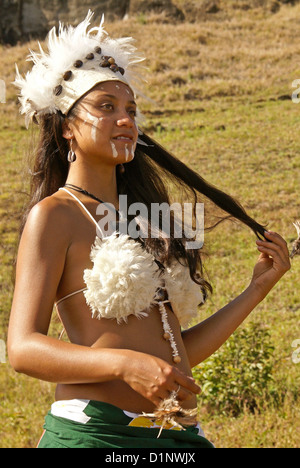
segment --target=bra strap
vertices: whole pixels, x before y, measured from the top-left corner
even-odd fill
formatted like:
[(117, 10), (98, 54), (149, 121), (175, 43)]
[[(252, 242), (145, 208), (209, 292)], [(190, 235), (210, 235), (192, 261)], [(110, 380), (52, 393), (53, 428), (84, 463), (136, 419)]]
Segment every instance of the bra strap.
[(72, 297), (78, 294), (87, 290), (87, 288), (82, 288), (84, 289), (81, 289), (70, 294), (69, 294), (66, 296), (62, 298), (58, 301), (57, 301), (55, 305), (57, 306), (61, 303), (67, 299)]
[(98, 223), (97, 222), (86, 207), (85, 206), (79, 199), (79, 198), (72, 193), (68, 190), (66, 188), (62, 187), (63, 188), (58, 189), (66, 192), (74, 199), (75, 199), (88, 215), (90, 218), (94, 223), (99, 231), (100, 231), (102, 239), (104, 236), (104, 235)]

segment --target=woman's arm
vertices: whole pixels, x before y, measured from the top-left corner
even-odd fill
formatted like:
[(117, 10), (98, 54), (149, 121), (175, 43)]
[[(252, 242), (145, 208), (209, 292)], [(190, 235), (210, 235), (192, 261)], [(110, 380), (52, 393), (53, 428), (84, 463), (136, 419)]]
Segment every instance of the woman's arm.
[(261, 254), (255, 267), (251, 283), (247, 289), (236, 299), (203, 322), (188, 330), (183, 333), (183, 338), (191, 366), (192, 367), (196, 366), (214, 353), (231, 335), (253, 310), (267, 295), (280, 279), (291, 267), (287, 245), (285, 241), (277, 233), (266, 232), (266, 236), (270, 241), (257, 241), (257, 246)]
[(72, 237), (72, 229), (76, 229), (76, 220), (72, 222), (72, 217), (63, 205), (50, 197), (39, 204), (31, 211), (20, 242), (17, 264), (15, 289), (9, 326), (8, 343), (9, 360), (15, 370), (39, 379), (57, 383), (72, 384), (95, 383), (118, 379), (123, 380), (143, 396), (156, 404), (173, 390), (177, 390), (181, 385), (180, 398), (187, 399), (191, 393), (199, 393), (199, 388), (192, 379), (164, 361), (153, 356), (129, 350), (92, 348), (64, 342), (47, 336), (50, 321), (58, 287), (64, 270), (66, 258)]
[(103, 379), (113, 378), (116, 371), (112, 356), (108, 359), (103, 359), (104, 363), (100, 370), (99, 361), (99, 352), (80, 346), (61, 342), (47, 336), (50, 321), (57, 290), (63, 273), (68, 250), (71, 240), (72, 221), (63, 204), (49, 198), (35, 206), (29, 216), (20, 243), (17, 262), (15, 288), (10, 320), (8, 338), (8, 353), (11, 364), (18, 371), (43, 380), (60, 383), (79, 383), (94, 382)]

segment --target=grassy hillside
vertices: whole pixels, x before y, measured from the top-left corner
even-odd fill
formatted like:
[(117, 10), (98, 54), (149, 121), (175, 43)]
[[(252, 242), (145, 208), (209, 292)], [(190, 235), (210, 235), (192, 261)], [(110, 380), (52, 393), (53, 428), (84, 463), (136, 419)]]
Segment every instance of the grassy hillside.
[[(221, 20), (213, 18), (196, 24), (164, 24), (161, 18), (140, 16), (133, 21), (106, 25), (111, 34), (132, 35), (148, 58), (148, 96), (153, 100), (141, 102), (146, 118), (145, 129), (170, 150), (214, 184), (238, 198), (257, 220), (278, 231), (291, 243), (296, 234), (291, 223), (300, 217), (300, 139), (299, 135), (300, 106), (291, 102), (292, 82), (300, 77), (300, 50), (298, 36), (300, 16), (300, 6), (283, 6), (277, 14), (270, 14), (266, 9), (251, 11), (235, 10), (231, 18)], [(292, 362), (292, 341), (300, 339), (299, 324), (300, 298), (299, 282), (300, 258), (295, 258), (292, 269), (247, 321), (255, 322), (268, 328), (274, 351), (272, 366), (274, 387), (281, 394), (280, 403), (260, 401), (260, 411), (252, 412), (247, 409), (237, 417), (211, 411), (209, 407), (201, 405), (202, 423), (208, 437), (219, 447), (299, 447), (300, 407), (298, 398), (300, 365)], [(37, 44), (33, 42), (11, 48), (0, 48), (0, 76), (7, 84), (7, 104), (0, 104), (0, 157), (1, 177), (0, 200), (0, 259), (0, 339), (5, 340), (13, 290), (12, 277), (19, 219), (26, 200), (27, 180), (26, 160), (30, 150), (31, 133), (25, 130), (23, 120), (19, 115), (14, 90), (10, 83), (14, 79), (14, 62), (25, 72), (24, 60), (29, 47), (36, 48)], [(54, 386), (15, 374), (8, 364), (0, 364), (0, 447), (34, 447), (41, 433), (44, 417), (54, 399)], [(206, 245), (209, 252), (206, 268), (214, 287), (214, 296), (200, 313), (202, 318), (222, 307), (242, 291), (249, 281), (257, 256), (254, 236), (245, 228), (227, 221), (206, 236)], [(57, 326), (54, 319), (51, 334), (57, 334)]]

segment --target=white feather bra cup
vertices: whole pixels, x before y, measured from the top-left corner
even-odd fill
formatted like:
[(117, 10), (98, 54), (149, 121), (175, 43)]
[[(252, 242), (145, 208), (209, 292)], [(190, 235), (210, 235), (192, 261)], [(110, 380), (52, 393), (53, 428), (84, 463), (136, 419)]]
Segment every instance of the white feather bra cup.
[(115, 233), (109, 237), (101, 239), (97, 237), (91, 252), (91, 259), (94, 263), (93, 268), (84, 271), (84, 279), (87, 289), (84, 293), (86, 300), (92, 311), (93, 318), (116, 319), (118, 323), (126, 322), (129, 315), (134, 315), (139, 318), (148, 317), (148, 311), (150, 307), (156, 304), (155, 298), (156, 290), (162, 286), (159, 268), (154, 259), (140, 244), (126, 235)]
[(49, 32), (47, 40), (48, 54), (43, 49), (39, 43), (39, 54), (31, 50), (27, 60), (33, 62), (33, 67), (23, 79), (16, 65), (16, 78), (13, 84), (20, 89), (19, 99), (21, 104), (21, 113), (25, 115), (27, 128), (33, 118), (40, 115), (53, 114), (59, 111), (66, 115), (79, 98), (99, 83), (107, 81), (120, 81), (126, 83), (136, 95), (142, 82), (141, 71), (143, 67), (139, 64), (145, 59), (138, 53), (132, 37), (112, 39), (103, 28), (104, 16), (98, 27), (89, 28), (94, 13), (89, 11), (85, 20), (76, 27), (59, 24), (58, 35), (55, 27)]
[(174, 312), (178, 319), (180, 324), (183, 328), (187, 328), (192, 320), (197, 314), (197, 307), (205, 302), (204, 296), (200, 285), (194, 282), (191, 278), (189, 268), (183, 265), (177, 261), (173, 261), (170, 267), (166, 268), (164, 276), (166, 290), (168, 291), (168, 296)]
[(92, 269), (86, 269), (84, 273), (84, 281), (87, 287), (84, 293), (87, 303), (91, 309), (93, 318), (102, 319), (116, 319), (119, 324), (127, 321), (128, 316), (133, 315), (139, 318), (147, 317), (151, 307), (158, 305), (160, 301), (156, 294), (159, 289), (166, 289), (172, 307), (182, 327), (185, 328), (197, 314), (197, 306), (204, 302), (200, 286), (191, 279), (188, 267), (183, 266), (177, 261), (173, 261), (170, 267), (166, 267), (164, 271), (160, 270), (153, 255), (149, 253), (137, 242), (127, 235), (115, 233), (107, 238), (97, 238), (91, 251)]

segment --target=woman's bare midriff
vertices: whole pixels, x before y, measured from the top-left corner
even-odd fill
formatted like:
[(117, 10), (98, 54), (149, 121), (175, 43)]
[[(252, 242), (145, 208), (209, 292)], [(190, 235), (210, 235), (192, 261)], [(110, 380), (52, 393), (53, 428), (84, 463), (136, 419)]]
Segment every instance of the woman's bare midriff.
[[(139, 319), (130, 315), (127, 323), (119, 324), (114, 320), (99, 319), (91, 319), (90, 311), (85, 302), (84, 295), (80, 294), (79, 296), (67, 300), (65, 305), (60, 310), (60, 314), (65, 323), (68, 333), (68, 321), (72, 332), (69, 340), (75, 343), (95, 348), (118, 349), (127, 349), (156, 356), (183, 371), (186, 375), (192, 376), (189, 363), (182, 339), (180, 326), (176, 317), (166, 303), (168, 318), (173, 331), (182, 362), (174, 365), (170, 344), (163, 337), (163, 330), (159, 311), (157, 307), (152, 308), (147, 318)], [(154, 407), (152, 403), (143, 397), (122, 380), (114, 380), (96, 384), (67, 385), (59, 384), (56, 391), (56, 400), (85, 399), (105, 402), (134, 413), (149, 412), (153, 411)], [(195, 408), (197, 403), (195, 396), (181, 404), (185, 408)]]

